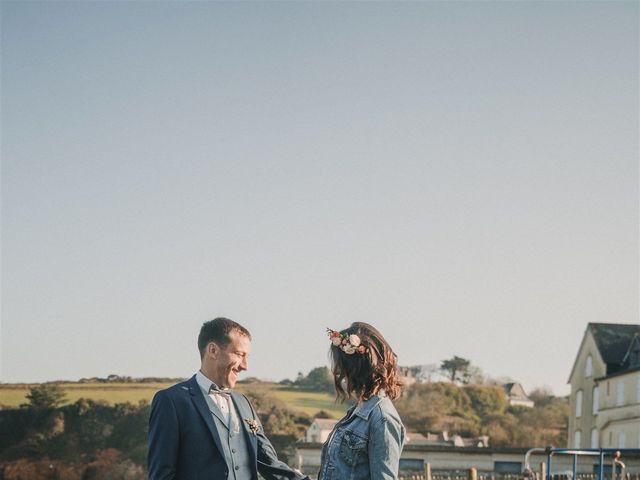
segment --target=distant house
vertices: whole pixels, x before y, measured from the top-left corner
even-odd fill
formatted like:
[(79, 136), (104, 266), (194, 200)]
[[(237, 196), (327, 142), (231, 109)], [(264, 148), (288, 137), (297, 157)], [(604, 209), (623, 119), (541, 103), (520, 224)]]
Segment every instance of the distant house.
[(324, 443), (327, 439), (333, 428), (338, 421), (334, 419), (326, 419), (316, 418), (307, 430), (305, 437), (305, 442)]
[(489, 436), (471, 437), (463, 437), (457, 434), (451, 435), (446, 431), (438, 433), (428, 433), (425, 435), (415, 432), (406, 432), (406, 443), (412, 445), (435, 446), (464, 447), (470, 447), (485, 448), (489, 446)]
[(405, 387), (416, 383), (417, 379), (414, 371), (409, 367), (398, 366), (398, 373), (401, 381)]
[(579, 448), (640, 448), (640, 325), (629, 324), (588, 323), (568, 380), (571, 385), (568, 447)]
[(528, 397), (523, 388), (521, 384), (516, 382), (517, 383), (507, 383), (503, 385), (505, 391), (508, 398), (508, 402), (510, 406), (522, 406), (532, 408), (534, 407), (534, 402)]

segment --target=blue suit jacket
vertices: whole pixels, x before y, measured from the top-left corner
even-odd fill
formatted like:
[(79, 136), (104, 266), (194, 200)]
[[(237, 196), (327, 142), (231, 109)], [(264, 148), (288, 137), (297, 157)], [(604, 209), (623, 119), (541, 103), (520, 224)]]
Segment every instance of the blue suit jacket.
[[(194, 375), (191, 379), (156, 393), (152, 402), (148, 439), (149, 443), (148, 466), (150, 480), (219, 480), (226, 479), (229, 473), (229, 467), (223, 453), (221, 438), (201, 390)], [(242, 394), (230, 392), (237, 408), (252, 463), (252, 480), (257, 480), (258, 471), (267, 480), (301, 479), (306, 478), (296, 473), (286, 464), (278, 460), (275, 450), (265, 435), (261, 424), (257, 433), (253, 433), (245, 419), (252, 419), (260, 422), (254, 409), (247, 398)]]

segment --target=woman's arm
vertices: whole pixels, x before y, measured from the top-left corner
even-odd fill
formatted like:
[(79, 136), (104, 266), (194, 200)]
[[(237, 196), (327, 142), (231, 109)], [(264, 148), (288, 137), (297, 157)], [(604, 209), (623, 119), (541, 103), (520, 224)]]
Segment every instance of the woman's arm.
[(398, 477), (400, 457), (404, 440), (404, 427), (399, 420), (390, 416), (383, 416), (372, 424), (369, 437), (368, 451), (371, 480), (397, 480)]

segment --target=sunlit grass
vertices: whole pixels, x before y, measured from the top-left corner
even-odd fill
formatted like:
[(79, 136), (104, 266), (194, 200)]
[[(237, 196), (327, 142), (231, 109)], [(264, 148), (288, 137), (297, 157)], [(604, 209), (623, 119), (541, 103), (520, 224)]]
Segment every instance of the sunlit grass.
[(323, 410), (335, 418), (339, 418), (343, 416), (349, 406), (335, 403), (335, 396), (325, 393), (306, 391), (277, 388), (273, 390), (273, 394), (282, 400), (288, 405), (313, 417), (318, 411)]
[[(98, 384), (63, 383), (59, 385), (66, 391), (66, 404), (74, 403), (81, 398), (90, 399), (96, 401), (104, 401), (111, 405), (126, 402), (137, 404), (142, 400), (150, 402), (156, 392), (171, 385), (171, 383), (103, 383)], [(254, 389), (266, 390), (276, 398), (282, 401), (286, 407), (313, 417), (321, 410), (325, 411), (335, 418), (340, 418), (346, 410), (347, 406), (335, 403), (333, 395), (326, 393), (290, 389), (274, 383), (259, 383), (257, 384), (238, 384), (237, 389), (244, 393)], [(16, 408), (23, 404), (28, 403), (26, 396), (34, 385), (24, 385), (2, 384), (0, 388), (0, 405), (6, 408)]]
[[(65, 404), (75, 403), (80, 398), (90, 399), (96, 401), (104, 401), (112, 405), (118, 403), (123, 403), (127, 402), (137, 404), (142, 400), (151, 401), (154, 395), (157, 391), (170, 385), (161, 383), (136, 384), (124, 383), (96, 384), (64, 383), (60, 383), (60, 387), (64, 389), (66, 396)], [(28, 402), (26, 396), (34, 385), (16, 385), (6, 384), (0, 386), (0, 404), (12, 408)]]

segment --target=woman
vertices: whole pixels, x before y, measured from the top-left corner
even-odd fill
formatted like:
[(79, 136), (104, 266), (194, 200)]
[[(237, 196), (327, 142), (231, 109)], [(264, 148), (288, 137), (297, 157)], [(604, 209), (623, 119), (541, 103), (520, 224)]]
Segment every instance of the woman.
[(331, 341), (330, 354), (337, 399), (341, 401), (354, 398), (357, 402), (336, 425), (323, 446), (318, 480), (389, 480), (398, 478), (399, 460), (405, 436), (405, 429), (399, 416), (391, 401), (400, 395), (396, 356), (387, 342), (375, 328), (365, 323), (356, 322), (346, 329), (339, 331), (327, 329)]

